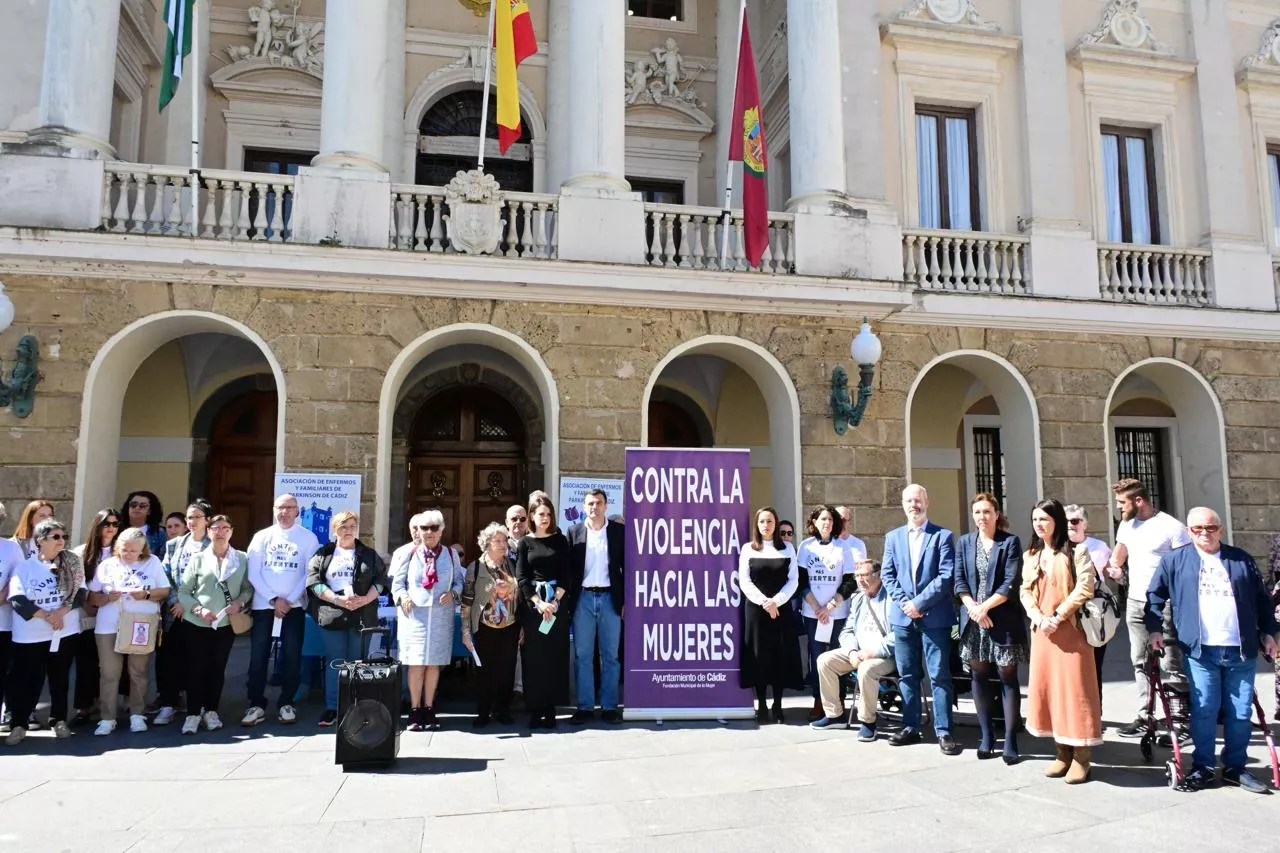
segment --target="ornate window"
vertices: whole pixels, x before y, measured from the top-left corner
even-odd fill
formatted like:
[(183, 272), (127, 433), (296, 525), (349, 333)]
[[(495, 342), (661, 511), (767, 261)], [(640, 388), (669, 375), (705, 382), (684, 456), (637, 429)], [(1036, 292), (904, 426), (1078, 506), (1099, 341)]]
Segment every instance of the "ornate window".
[[(467, 90), (443, 97), (428, 109), (421, 122), (415, 181), (419, 185), (444, 186), (460, 171), (475, 169), (482, 109), (479, 91)], [(522, 121), (522, 134), (519, 140), (509, 148), (505, 155), (498, 155), (496, 142), (498, 138), (496, 95), (491, 95), (486, 130), (486, 171), (495, 176), (503, 189), (509, 191), (531, 192), (533, 188), (532, 146), (527, 121)]]

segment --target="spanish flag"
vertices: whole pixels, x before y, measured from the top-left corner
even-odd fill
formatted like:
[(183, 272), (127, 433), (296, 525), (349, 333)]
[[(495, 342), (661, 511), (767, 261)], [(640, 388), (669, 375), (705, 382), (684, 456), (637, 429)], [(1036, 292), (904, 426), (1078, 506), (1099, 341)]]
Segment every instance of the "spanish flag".
[(497, 120), (500, 152), (504, 153), (521, 137), (521, 123), (517, 68), (522, 61), (536, 53), (538, 48), (530, 14), (526, 0), (495, 0), (495, 26), (494, 41), (496, 49), (497, 95)]

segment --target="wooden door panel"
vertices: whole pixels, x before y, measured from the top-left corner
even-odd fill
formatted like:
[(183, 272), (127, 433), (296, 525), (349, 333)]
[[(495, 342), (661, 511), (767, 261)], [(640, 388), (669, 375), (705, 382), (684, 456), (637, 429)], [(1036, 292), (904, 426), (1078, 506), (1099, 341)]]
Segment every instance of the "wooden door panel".
[(504, 521), (506, 507), (521, 500), (521, 463), (518, 457), (464, 457), (418, 456), (409, 461), (410, 474), (406, 509), (411, 514), (430, 508), (439, 508), (446, 519), (445, 544), (462, 544), (466, 560), (475, 559), (479, 553), (477, 539), (480, 532), (490, 521)]

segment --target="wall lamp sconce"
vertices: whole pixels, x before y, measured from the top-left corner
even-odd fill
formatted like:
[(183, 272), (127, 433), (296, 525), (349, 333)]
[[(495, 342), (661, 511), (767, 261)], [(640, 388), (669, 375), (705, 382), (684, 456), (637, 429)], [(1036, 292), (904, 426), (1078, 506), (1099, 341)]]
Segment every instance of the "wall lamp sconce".
[(832, 425), (837, 435), (844, 435), (849, 426), (857, 427), (861, 421), (873, 391), (875, 368), (882, 354), (881, 340), (872, 332), (869, 322), (864, 318), (861, 329), (851, 342), (851, 354), (860, 371), (856, 404), (852, 401), (848, 387), (849, 377), (843, 367), (838, 365), (833, 369), (830, 401)]
[[(42, 378), (37, 369), (38, 343), (33, 335), (25, 335), (19, 341), (14, 365), (7, 376), (0, 369), (0, 408), (10, 407), (15, 417), (24, 418), (30, 415), (34, 404), (36, 385)], [(0, 334), (8, 329), (15, 317), (15, 308), (5, 292), (4, 286), (0, 282)]]

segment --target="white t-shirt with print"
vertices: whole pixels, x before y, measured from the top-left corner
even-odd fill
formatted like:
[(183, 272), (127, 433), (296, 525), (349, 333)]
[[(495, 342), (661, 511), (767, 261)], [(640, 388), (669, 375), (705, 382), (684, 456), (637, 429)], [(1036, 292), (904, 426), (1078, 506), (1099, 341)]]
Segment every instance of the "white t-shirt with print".
[[(846, 551), (839, 541), (833, 540), (823, 545), (816, 537), (809, 537), (801, 544), (797, 557), (797, 566), (807, 572), (809, 589), (820, 604), (824, 604), (834, 597), (846, 573), (853, 573), (852, 565), (846, 566)], [(833, 619), (846, 619), (850, 610), (850, 602), (847, 598), (830, 614)], [(810, 618), (817, 618), (812, 608), (806, 599), (803, 605), (803, 616)]]
[(1221, 559), (1220, 552), (1213, 554), (1205, 553), (1196, 549), (1201, 561), (1199, 580), (1200, 639), (1202, 645), (1231, 647), (1241, 645), (1239, 616), (1229, 574)]
[[(89, 592), (122, 592), (145, 591), (167, 588), (170, 584), (159, 560), (152, 556), (133, 564), (126, 564), (117, 557), (112, 557), (98, 566), (94, 578), (88, 585)], [(116, 633), (122, 609), (131, 613), (159, 615), (161, 602), (150, 600), (135, 600), (123, 598), (99, 608), (94, 632), (98, 635), (111, 635)]]
[[(52, 611), (62, 607), (64, 597), (58, 590), (57, 578), (51, 564), (36, 557), (25, 559), (13, 572), (9, 580), (9, 599), (23, 595), (41, 610)], [(26, 620), (15, 615), (12, 627), (12, 642), (22, 644), (48, 642), (53, 639), (54, 630), (46, 620), (36, 617)], [(80, 609), (72, 609), (64, 617), (60, 636), (72, 636), (80, 633)]]
[[(7, 587), (10, 578), (16, 569), (25, 559), (19, 546), (10, 539), (0, 539), (0, 588)], [(0, 632), (8, 632), (12, 630), (13, 616), (12, 607), (6, 602), (0, 605)]]
[(1117, 532), (1117, 542), (1125, 544), (1128, 550), (1129, 585), (1131, 598), (1144, 599), (1162, 557), (1176, 548), (1192, 544), (1191, 538), (1184, 525), (1174, 517), (1164, 512), (1157, 512), (1145, 521), (1136, 519), (1121, 522)]
[(326, 571), (325, 581), (332, 592), (340, 595), (344, 594), (352, 587), (354, 579), (354, 560), (355, 554), (354, 549), (346, 549), (336, 546)]

